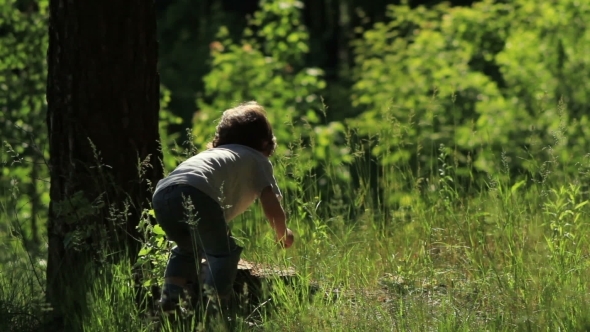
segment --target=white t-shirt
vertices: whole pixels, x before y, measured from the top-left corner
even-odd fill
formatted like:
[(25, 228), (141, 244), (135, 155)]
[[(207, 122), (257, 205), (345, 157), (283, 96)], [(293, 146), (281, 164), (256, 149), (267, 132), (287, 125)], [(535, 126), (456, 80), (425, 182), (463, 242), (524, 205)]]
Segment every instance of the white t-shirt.
[(203, 151), (183, 162), (165, 178), (159, 181), (155, 190), (154, 195), (164, 188), (171, 185), (182, 184), (193, 186), (217, 201), (224, 208), (226, 221), (228, 222), (243, 212), (258, 198), (265, 187), (271, 186), (275, 194), (281, 199), (282, 195), (273, 173), (273, 167), (269, 159), (259, 151), (243, 145), (235, 144), (228, 144)]

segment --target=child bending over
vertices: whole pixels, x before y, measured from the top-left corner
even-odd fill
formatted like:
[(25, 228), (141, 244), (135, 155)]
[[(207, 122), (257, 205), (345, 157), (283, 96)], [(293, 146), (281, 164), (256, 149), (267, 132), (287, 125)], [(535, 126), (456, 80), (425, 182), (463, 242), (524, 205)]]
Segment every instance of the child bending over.
[(270, 225), (275, 231), (277, 240), (286, 248), (290, 247), (294, 240), (292, 231), (287, 226), (285, 213), (279, 201), (281, 194), (273, 173), (273, 168), (269, 159), (276, 147), (276, 139), (262, 106), (253, 101), (225, 111), (216, 129), (215, 137), (206, 150), (186, 160), (157, 184), (152, 201), (157, 222), (165, 232), (169, 240), (174, 241), (176, 245), (172, 250), (165, 272), (165, 279), (160, 305), (164, 311), (174, 311), (188, 281), (198, 281), (197, 270), (201, 257), (206, 258), (209, 268), (203, 284), (215, 290), (222, 305), (229, 301), (242, 249), (233, 239), (227, 223), (243, 212), (258, 198)]

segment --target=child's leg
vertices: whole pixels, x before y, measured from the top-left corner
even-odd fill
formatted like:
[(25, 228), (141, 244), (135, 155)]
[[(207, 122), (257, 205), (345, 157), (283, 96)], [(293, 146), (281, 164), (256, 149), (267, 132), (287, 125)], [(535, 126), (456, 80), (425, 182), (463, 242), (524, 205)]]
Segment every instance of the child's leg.
[(169, 298), (178, 299), (183, 293), (188, 282), (198, 282), (197, 277), (198, 264), (200, 260), (198, 256), (192, 248), (183, 246), (177, 245), (171, 251), (167, 264), (164, 276), (165, 281), (164, 282), (163, 295)]
[(234, 283), (237, 273), (238, 262), (243, 248), (237, 245), (231, 234), (229, 227), (225, 220), (224, 212), (221, 206), (214, 200), (203, 194), (198, 199), (203, 205), (198, 208), (199, 221), (195, 226), (191, 228), (194, 240), (198, 245), (201, 257), (206, 259), (208, 267), (204, 272), (204, 288), (215, 292), (207, 295), (215, 295), (223, 302), (221, 306), (225, 307), (232, 293)]
[(183, 294), (186, 283), (197, 279), (197, 265), (200, 261), (196, 244), (191, 237), (191, 232), (187, 219), (183, 203), (188, 194), (186, 192), (188, 187), (178, 186), (172, 186), (163, 190), (156, 195), (153, 200), (153, 205), (158, 223), (165, 232), (169, 240), (173, 241), (177, 244), (172, 250), (169, 258), (164, 276), (165, 280), (162, 292), (162, 301), (177, 301)]
[(231, 295), (233, 289), (233, 285), (237, 274), (237, 268), (241, 253), (242, 248), (236, 245), (231, 249), (226, 250), (222, 252), (206, 249), (205, 256), (208, 263), (208, 272), (204, 280), (205, 287), (214, 290), (216, 295), (223, 301), (228, 301)]
[(223, 209), (216, 201), (194, 188), (186, 186), (177, 186), (168, 190), (164, 190), (158, 199), (154, 198), (154, 208), (158, 222), (169, 238), (177, 244), (171, 255), (166, 269), (164, 294), (171, 296), (179, 292), (189, 280), (198, 282), (197, 269), (200, 259), (198, 253), (200, 249), (209, 266), (208, 272), (205, 278), (205, 286), (215, 291), (216, 295), (225, 300), (230, 297), (237, 272), (237, 267), (242, 249), (237, 245), (232, 237), (226, 222)]

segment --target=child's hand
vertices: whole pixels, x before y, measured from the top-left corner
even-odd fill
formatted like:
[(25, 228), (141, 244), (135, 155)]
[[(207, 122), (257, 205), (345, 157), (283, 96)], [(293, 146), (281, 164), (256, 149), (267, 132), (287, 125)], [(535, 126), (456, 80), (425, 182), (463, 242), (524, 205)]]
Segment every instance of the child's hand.
[(283, 248), (287, 248), (291, 247), (294, 241), (294, 237), (293, 233), (286, 225), (286, 218), (285, 213), (277, 197), (272, 190), (271, 186), (264, 188), (260, 196), (260, 200), (266, 217), (274, 230), (279, 244)]
[(292, 231), (288, 228), (287, 227), (285, 234), (279, 241), (281, 247), (285, 249), (291, 247), (294, 241), (294, 235)]

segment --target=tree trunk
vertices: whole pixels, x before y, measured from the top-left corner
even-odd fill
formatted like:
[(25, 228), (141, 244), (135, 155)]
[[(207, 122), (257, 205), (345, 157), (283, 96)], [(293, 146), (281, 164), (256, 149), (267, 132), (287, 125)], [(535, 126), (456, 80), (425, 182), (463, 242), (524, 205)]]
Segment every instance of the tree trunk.
[(85, 307), (84, 272), (99, 259), (110, 257), (121, 258), (136, 256), (139, 234), (136, 228), (142, 211), (151, 199), (150, 187), (155, 185), (162, 176), (161, 157), (158, 140), (159, 80), (157, 61), (156, 19), (153, 0), (90, 0), (80, 1), (50, 0), (50, 11), (47, 92), (48, 111), (47, 120), (49, 139), (51, 186), (48, 231), (47, 299), (58, 315)]

